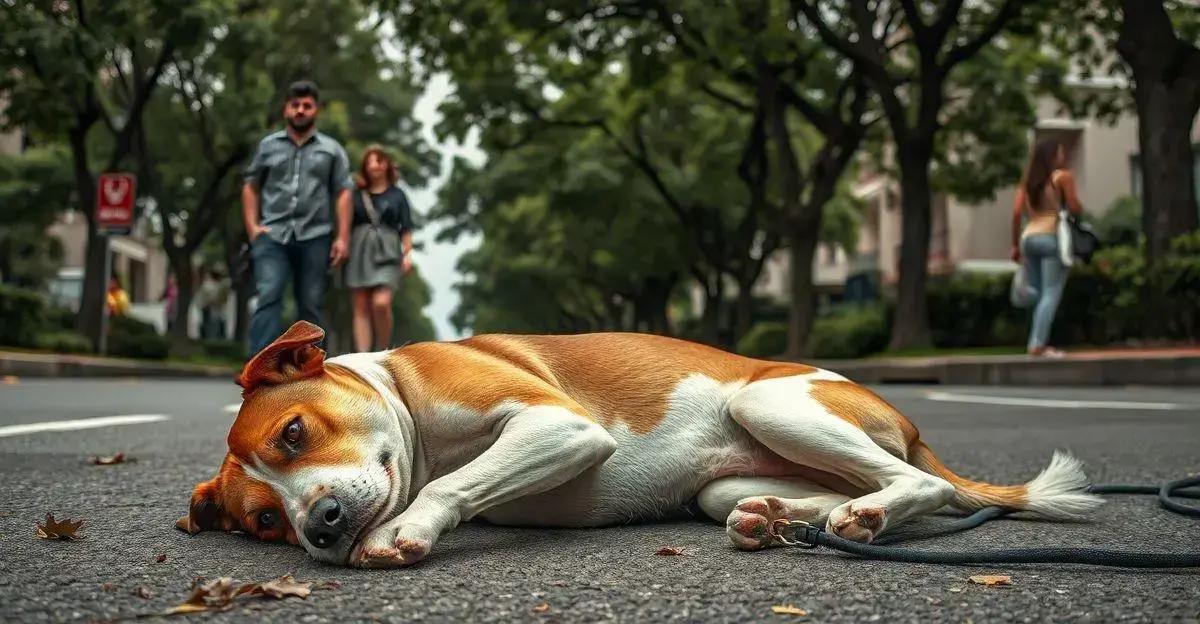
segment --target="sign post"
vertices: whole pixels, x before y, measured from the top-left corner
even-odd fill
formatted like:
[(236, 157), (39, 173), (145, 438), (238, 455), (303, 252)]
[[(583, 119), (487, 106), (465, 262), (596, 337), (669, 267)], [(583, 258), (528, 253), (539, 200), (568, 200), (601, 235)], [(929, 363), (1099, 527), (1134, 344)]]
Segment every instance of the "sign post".
[(112, 261), (111, 236), (129, 234), (132, 229), (134, 201), (136, 197), (136, 177), (129, 173), (101, 173), (97, 181), (95, 212), (97, 232), (103, 237), (105, 250), (103, 271), (104, 287), (104, 303), (101, 308), (100, 331), (98, 346), (99, 353), (104, 354), (107, 350), (108, 317), (107, 292), (112, 270)]

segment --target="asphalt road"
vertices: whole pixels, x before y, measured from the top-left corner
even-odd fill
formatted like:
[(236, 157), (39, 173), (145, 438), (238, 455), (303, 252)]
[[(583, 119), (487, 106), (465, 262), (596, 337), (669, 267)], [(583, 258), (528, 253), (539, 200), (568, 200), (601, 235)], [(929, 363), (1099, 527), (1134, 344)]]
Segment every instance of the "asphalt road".
[[(193, 484), (215, 473), (233, 415), (223, 409), (239, 399), (232, 383), (134, 380), (9, 380), (0, 390), (0, 621), (100, 621), (160, 611), (184, 600), (195, 577), (264, 581), (291, 571), (300, 580), (341, 585), (316, 592), (306, 600), (253, 601), (214, 616), (185, 616), (210, 621), (603, 621), (644, 622), (841, 621), (921, 622), (1048, 621), (1200, 621), (1200, 570), (1155, 573), (1074, 566), (950, 567), (856, 561), (835, 554), (785, 549), (743, 554), (730, 548), (720, 527), (699, 520), (592, 530), (534, 530), (467, 524), (444, 537), (426, 561), (408, 570), (364, 571), (317, 565), (298, 547), (258, 543), (243, 536), (211, 533), (190, 537), (172, 527), (185, 508)], [(1068, 448), (1084, 459), (1094, 481), (1158, 481), (1200, 470), (1200, 389), (1110, 389), (930, 388), (894, 386), (880, 390), (913, 420), (946, 462), (964, 475), (998, 481), (1023, 481), (1037, 473), (1055, 448)], [(1200, 550), (1200, 522), (1168, 514), (1143, 497), (1114, 497), (1091, 522), (1071, 524), (1001, 520), (970, 533), (925, 544), (936, 549), (1038, 545), (1106, 546), (1157, 551)], [(11, 425), (130, 414), (161, 414), (167, 420), (81, 430), (4, 434)], [(54, 542), (34, 538), (35, 524), (45, 513), (85, 520), (82, 541)], [(987, 587), (968, 583), (967, 576), (985, 573), (1010, 574), (1011, 587)], [(137, 461), (114, 466), (89, 466), (87, 456), (122, 451)], [(1098, 401), (1106, 407), (1030, 403), (1024, 398)], [(771, 605), (790, 605), (809, 611), (807, 618), (772, 614)], [(684, 548), (684, 556), (655, 556), (664, 545)], [(1137, 403), (1169, 403), (1154, 410)], [(1110, 410), (1114, 401), (1135, 403)], [(133, 595), (141, 587), (149, 598)]]

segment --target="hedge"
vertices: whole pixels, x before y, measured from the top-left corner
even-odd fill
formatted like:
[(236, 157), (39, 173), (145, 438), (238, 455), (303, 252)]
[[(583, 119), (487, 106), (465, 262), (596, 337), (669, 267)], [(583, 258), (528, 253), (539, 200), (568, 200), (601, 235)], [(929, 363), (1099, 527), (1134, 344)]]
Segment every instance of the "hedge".
[(0, 344), (23, 347), (33, 347), (36, 334), (44, 328), (46, 300), (37, 292), (0, 283)]
[[(889, 328), (889, 310), (885, 304), (845, 306), (836, 313), (816, 319), (810, 338), (811, 357), (836, 359), (860, 357), (883, 349), (887, 343)], [(783, 353), (786, 347), (787, 323), (775, 321), (766, 321), (755, 324), (737, 344), (737, 352), (751, 357), (771, 357)]]
[(153, 324), (147, 323), (128, 316), (115, 316), (109, 319), (109, 326), (107, 346), (107, 355), (144, 359), (165, 359), (170, 351), (170, 344), (166, 337), (159, 335)]

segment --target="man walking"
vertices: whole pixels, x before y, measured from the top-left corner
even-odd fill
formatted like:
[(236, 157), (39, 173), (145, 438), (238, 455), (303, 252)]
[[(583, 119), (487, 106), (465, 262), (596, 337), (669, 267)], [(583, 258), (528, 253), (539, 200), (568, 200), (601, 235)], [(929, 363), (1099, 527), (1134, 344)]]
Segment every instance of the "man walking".
[[(249, 325), (250, 353), (255, 354), (283, 333), (282, 311), (283, 293), (288, 281), (292, 281), (299, 319), (322, 325), (320, 309), (325, 290), (329, 265), (338, 266), (348, 258), (350, 226), (353, 215), (351, 197), (352, 182), (346, 152), (337, 141), (315, 130), (320, 107), (319, 92), (315, 83), (299, 80), (288, 87), (283, 113), (287, 128), (264, 137), (245, 173), (242, 194), (243, 218), (251, 246), (258, 300)], [(336, 206), (336, 233), (331, 216), (331, 207)]]

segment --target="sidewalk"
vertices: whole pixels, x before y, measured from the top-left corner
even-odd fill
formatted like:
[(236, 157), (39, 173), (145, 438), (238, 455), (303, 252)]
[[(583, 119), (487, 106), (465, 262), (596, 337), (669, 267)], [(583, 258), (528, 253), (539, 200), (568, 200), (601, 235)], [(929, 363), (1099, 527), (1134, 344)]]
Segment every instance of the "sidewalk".
[(1111, 349), (1068, 352), (1062, 359), (1037, 358), (1025, 355), (1009, 355), (906, 357), (848, 360), (822, 360), (805, 362), (837, 372), (861, 383), (918, 383), (960, 385), (1096, 386), (1113, 385), (1200, 385), (1200, 347), (1154, 349)]
[(53, 377), (129, 377), (212, 378), (231, 379), (239, 372), (231, 367), (165, 362), (78, 355), (0, 351), (0, 376), (10, 376), (36, 378)]

